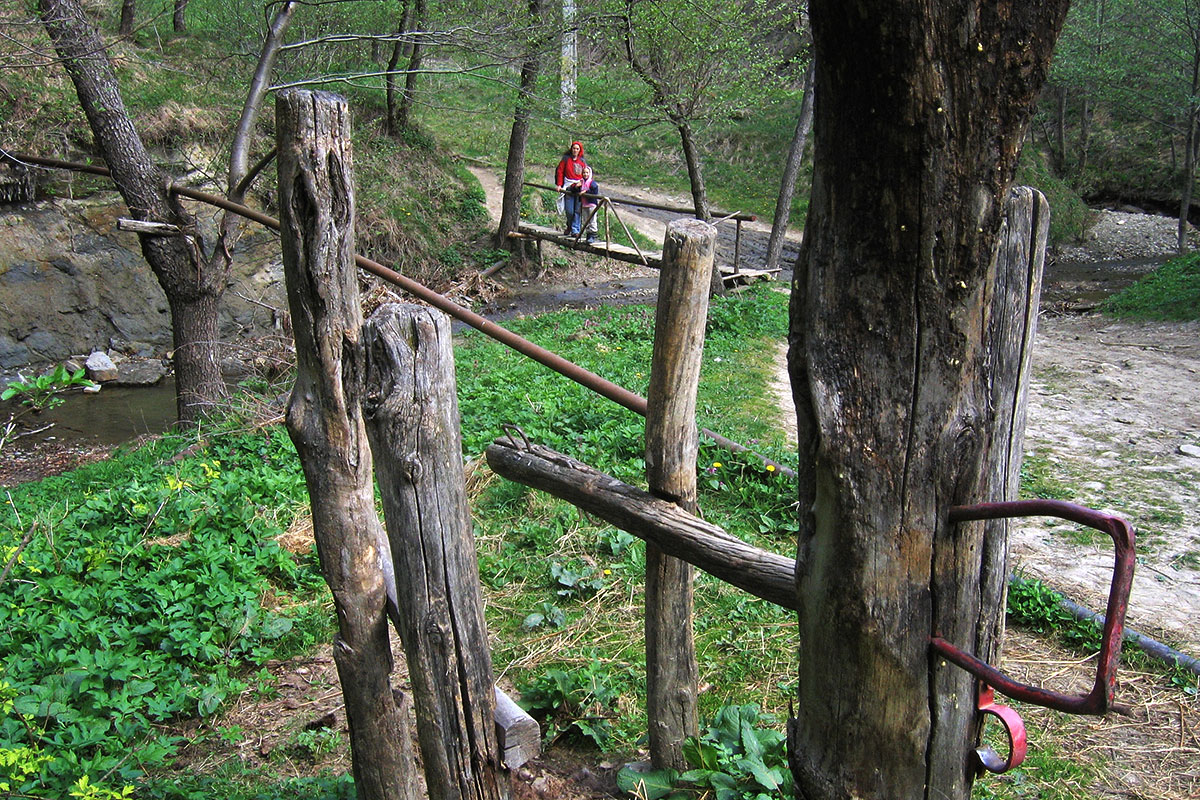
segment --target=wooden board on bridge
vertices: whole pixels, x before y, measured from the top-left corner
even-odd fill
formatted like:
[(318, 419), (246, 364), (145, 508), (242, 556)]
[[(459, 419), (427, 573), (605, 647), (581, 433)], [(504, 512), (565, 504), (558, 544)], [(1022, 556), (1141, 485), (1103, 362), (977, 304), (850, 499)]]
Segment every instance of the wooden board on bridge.
[(642, 250), (641, 254), (634, 248), (598, 239), (594, 244), (588, 244), (585, 238), (586, 234), (578, 236), (563, 233), (561, 229), (551, 228), (523, 222), (519, 225), (517, 235), (534, 239), (552, 242), (562, 247), (609, 257), (626, 262), (657, 268), (661, 268), (662, 258), (661, 251)]
[[(642, 265), (657, 269), (662, 267), (662, 251), (643, 250), (639, 253), (635, 248), (598, 239), (595, 243), (588, 244), (584, 235), (577, 236), (563, 233), (561, 229), (542, 226), (521, 222), (516, 233), (510, 235), (551, 242), (561, 247), (608, 257), (625, 262)], [(774, 280), (780, 270), (745, 269), (737, 270), (729, 265), (719, 265), (726, 286), (732, 287), (764, 280)]]

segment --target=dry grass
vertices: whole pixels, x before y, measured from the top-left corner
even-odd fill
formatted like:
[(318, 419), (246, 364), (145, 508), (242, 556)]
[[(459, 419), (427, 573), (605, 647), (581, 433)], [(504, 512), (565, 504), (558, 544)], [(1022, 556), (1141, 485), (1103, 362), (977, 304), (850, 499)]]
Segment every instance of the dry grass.
[[(1063, 797), (1119, 797), (1164, 800), (1193, 800), (1200, 795), (1200, 701), (1167, 684), (1161, 674), (1121, 668), (1116, 698), (1129, 711), (1096, 717), (1069, 715), (1034, 706), (1016, 703), (1028, 729), (1030, 754), (1041, 748), (1053, 748), (1061, 759), (1090, 767), (1098, 777), (1089, 786), (1054, 785)], [(1060, 691), (1083, 693), (1090, 689), (1095, 667), (1093, 659), (1067, 653), (1046, 640), (1020, 630), (1010, 630), (1005, 647), (1004, 667), (1018, 680)], [(1034, 770), (1026, 779), (1035, 783), (1040, 779)]]
[(175, 100), (168, 100), (156, 109), (138, 116), (138, 129), (143, 141), (148, 143), (167, 144), (182, 142), (189, 142), (207, 138), (218, 140), (222, 137), (228, 135), (229, 123), (225, 115), (212, 110), (193, 106), (187, 106)]

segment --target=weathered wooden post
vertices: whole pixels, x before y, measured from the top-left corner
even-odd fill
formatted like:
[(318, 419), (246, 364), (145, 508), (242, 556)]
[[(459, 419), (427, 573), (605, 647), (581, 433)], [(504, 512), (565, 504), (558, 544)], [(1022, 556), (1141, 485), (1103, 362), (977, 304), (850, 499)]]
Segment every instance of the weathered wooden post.
[(359, 340), (361, 317), (354, 259), (354, 197), (348, 109), (344, 99), (328, 93), (295, 90), (279, 93), (276, 108), (281, 238), (286, 283), (299, 369), (287, 411), (287, 427), (300, 455), (310, 496), (314, 533), (322, 570), (334, 598), (339, 625), (333, 653), (344, 695), (350, 731), (355, 784), (360, 797), (369, 800), (415, 799), (411, 733), (395, 702), (389, 680), (392, 662), (386, 614), (386, 592), (381, 561), (383, 532), (374, 508), (372, 462), (359, 409), (363, 374)]
[[(699, 220), (683, 219), (670, 222), (665, 237), (655, 324), (655, 338), (647, 401), (645, 462), (650, 493), (673, 502), (694, 515), (698, 511), (696, 475), (698, 438), (695, 409), (715, 248), (716, 228)], [(697, 688), (698, 678), (693, 631), (693, 568), (685, 562), (665, 555), (658, 547), (647, 544), (646, 575), (647, 704), (651, 758), (655, 767), (686, 768), (681, 748), (684, 737), (697, 734)]]
[[(1040, 192), (1028, 187), (1014, 187), (1007, 195), (992, 262), (988, 268), (980, 350), (988, 355), (978, 368), (976, 405), (987, 410), (989, 426), (980, 437), (988, 443), (989, 456), (980, 464), (974, 501), (995, 502), (1017, 499), (1023, 455), (1028, 388), (1050, 217), (1048, 202)], [(998, 663), (1004, 628), (1008, 565), (1008, 521), (1004, 519), (951, 524), (934, 539), (934, 570), (928, 578), (939, 600), (933, 624), (948, 641), (961, 642), (990, 663)], [(946, 786), (957, 784), (969, 793), (970, 779), (962, 776), (962, 729), (980, 726), (979, 717), (961, 703), (961, 697), (973, 697), (977, 681), (966, 672), (939, 658), (933, 671), (931, 714), (943, 723), (933, 726), (929, 756), (930, 770)]]
[(449, 321), (443, 313), (417, 305), (388, 304), (380, 308), (363, 328), (366, 354), (366, 393), (363, 406), (370, 443), (375, 456), (395, 574), (401, 634), (412, 682), (420, 748), (430, 797), (434, 800), (489, 800), (508, 797), (507, 776), (502, 769), (494, 719), (493, 676), (464, 480), (461, 439)]

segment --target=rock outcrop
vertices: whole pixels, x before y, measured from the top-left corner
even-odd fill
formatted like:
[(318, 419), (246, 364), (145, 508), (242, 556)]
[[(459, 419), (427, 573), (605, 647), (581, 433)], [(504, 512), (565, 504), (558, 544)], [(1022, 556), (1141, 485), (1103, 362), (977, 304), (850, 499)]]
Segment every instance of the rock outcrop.
[[(102, 350), (146, 357), (165, 355), (172, 345), (169, 310), (161, 289), (142, 256), (136, 235), (116, 231), (116, 219), (128, 214), (116, 193), (105, 193), (83, 200), (48, 200), (0, 208), (0, 370), (60, 361), (73, 354)], [(221, 337), (232, 343), (277, 332), (286, 307), (278, 240), (272, 233), (249, 226), (238, 245), (230, 287), (225, 294), (221, 316)]]

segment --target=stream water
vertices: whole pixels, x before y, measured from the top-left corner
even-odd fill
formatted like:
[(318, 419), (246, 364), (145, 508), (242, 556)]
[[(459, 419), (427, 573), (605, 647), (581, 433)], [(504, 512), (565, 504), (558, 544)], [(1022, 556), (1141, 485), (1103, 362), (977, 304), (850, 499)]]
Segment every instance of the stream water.
[(59, 440), (89, 445), (113, 445), (134, 439), (141, 435), (162, 433), (172, 426), (176, 418), (175, 383), (173, 377), (169, 377), (152, 386), (144, 387), (105, 387), (98, 393), (71, 392), (62, 396), (64, 402), (57, 407), (22, 419), (31, 427), (51, 426), (46, 430), (28, 438), (33, 441)]

